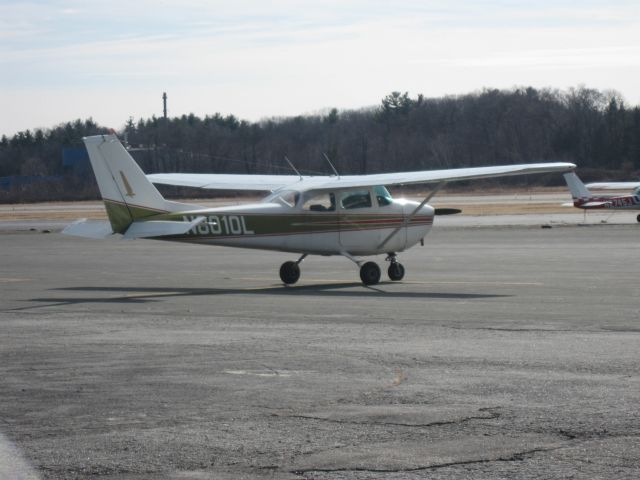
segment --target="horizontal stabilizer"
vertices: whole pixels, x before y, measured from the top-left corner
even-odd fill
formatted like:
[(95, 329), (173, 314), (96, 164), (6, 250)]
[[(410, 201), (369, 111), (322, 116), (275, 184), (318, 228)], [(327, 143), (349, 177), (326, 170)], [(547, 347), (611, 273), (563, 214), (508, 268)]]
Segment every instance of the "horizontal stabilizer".
[(578, 205), (572, 202), (563, 203), (562, 206), (565, 207), (574, 207), (586, 209), (591, 208), (597, 208), (610, 206), (612, 202), (600, 201), (589, 201), (587, 202), (578, 204)]
[(109, 222), (105, 221), (89, 221), (85, 219), (81, 219), (69, 225), (63, 229), (61, 233), (68, 235), (96, 239), (103, 239), (113, 234), (112, 228)]
[(173, 235), (179, 235), (184, 234), (196, 226), (205, 221), (206, 217), (200, 216), (190, 222), (153, 220), (145, 221), (137, 221), (133, 222), (124, 234), (123, 238), (128, 239), (159, 237)]

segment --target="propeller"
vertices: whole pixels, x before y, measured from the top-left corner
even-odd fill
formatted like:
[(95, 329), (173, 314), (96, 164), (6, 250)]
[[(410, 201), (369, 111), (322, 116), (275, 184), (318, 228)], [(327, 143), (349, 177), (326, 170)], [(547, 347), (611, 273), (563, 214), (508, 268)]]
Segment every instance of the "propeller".
[(434, 210), (434, 214), (437, 215), (449, 215), (458, 214), (462, 212), (462, 210), (461, 209), (451, 208), (435, 208)]

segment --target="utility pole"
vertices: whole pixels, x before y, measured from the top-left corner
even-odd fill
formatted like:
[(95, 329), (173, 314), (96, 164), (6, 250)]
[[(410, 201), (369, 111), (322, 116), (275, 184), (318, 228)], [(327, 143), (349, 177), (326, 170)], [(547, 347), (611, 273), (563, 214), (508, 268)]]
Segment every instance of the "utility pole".
[(167, 117), (167, 96), (166, 92), (163, 92), (163, 97), (162, 95), (163, 101), (163, 116), (166, 121)]

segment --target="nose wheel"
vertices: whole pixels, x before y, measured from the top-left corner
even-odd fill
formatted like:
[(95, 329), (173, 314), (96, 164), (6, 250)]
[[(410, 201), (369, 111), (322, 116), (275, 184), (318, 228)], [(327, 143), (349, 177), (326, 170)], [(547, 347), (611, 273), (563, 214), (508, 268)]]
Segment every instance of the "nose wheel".
[(389, 279), (393, 281), (399, 281), (403, 279), (405, 274), (405, 269), (403, 265), (397, 261), (396, 253), (389, 253), (386, 259), (390, 264), (387, 271)]
[(399, 281), (403, 279), (405, 274), (405, 268), (400, 262), (395, 262), (390, 264), (387, 272), (390, 280), (395, 281)]

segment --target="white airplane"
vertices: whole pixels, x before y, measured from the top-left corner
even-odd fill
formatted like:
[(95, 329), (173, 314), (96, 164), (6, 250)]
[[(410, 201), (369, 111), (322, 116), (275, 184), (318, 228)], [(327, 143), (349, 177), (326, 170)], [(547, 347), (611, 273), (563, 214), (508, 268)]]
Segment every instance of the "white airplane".
[[(574, 171), (563, 174), (572, 195), (573, 203), (564, 204), (567, 206), (573, 206), (584, 210), (597, 209), (626, 210), (640, 210), (640, 182), (608, 182), (592, 183), (585, 185)], [(634, 189), (632, 193), (623, 195), (615, 194), (594, 195), (588, 188), (617, 190)], [(636, 218), (640, 223), (640, 213)]]
[[(389, 262), (388, 277), (396, 282), (404, 277), (405, 269), (397, 260), (397, 254), (422, 241), (432, 226), (434, 215), (439, 212), (427, 203), (443, 184), (454, 181), (546, 172), (564, 172), (576, 167), (570, 163), (547, 163), (349, 176), (254, 175), (218, 174), (159, 174), (145, 175), (114, 134), (85, 137), (85, 143), (110, 222), (89, 222), (81, 219), (64, 229), (62, 233), (93, 238), (104, 238), (114, 233), (123, 235), (125, 239), (147, 238), (201, 244), (283, 251), (301, 255), (297, 260), (284, 262), (280, 269), (280, 279), (286, 284), (294, 284), (300, 277), (300, 263), (309, 255), (342, 255), (358, 265), (362, 282), (366, 285), (378, 284), (382, 271), (374, 261), (363, 261), (359, 257), (386, 254)], [(272, 192), (260, 202), (237, 206), (210, 208), (165, 200), (152, 183), (213, 189), (262, 191), (267, 190)], [(385, 186), (435, 183), (436, 187), (420, 202), (392, 198)]]

